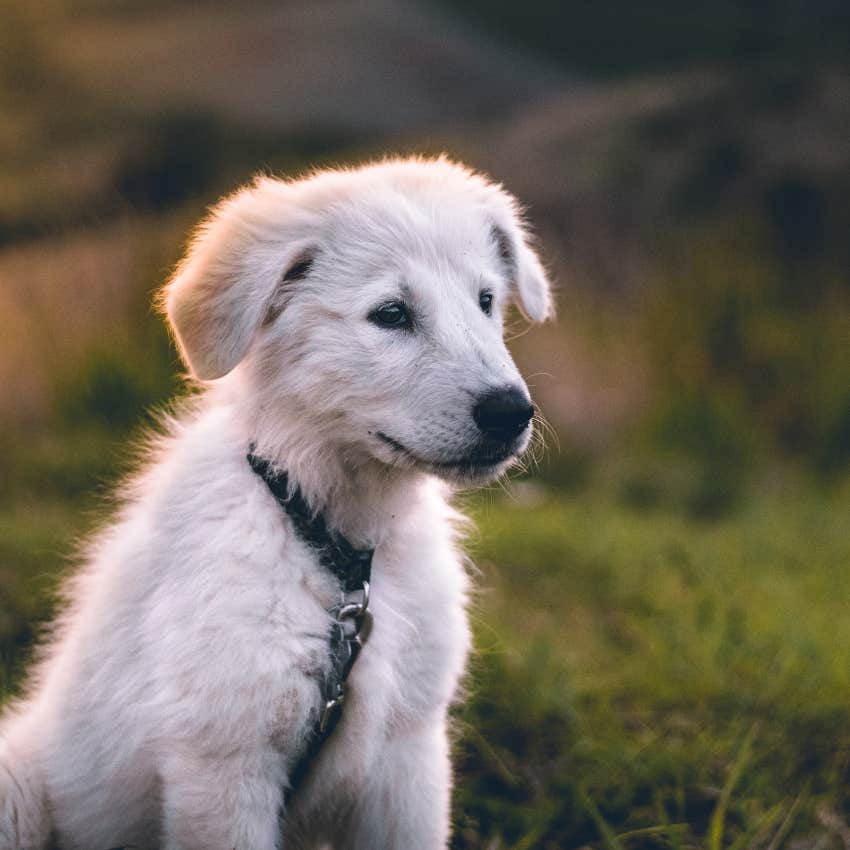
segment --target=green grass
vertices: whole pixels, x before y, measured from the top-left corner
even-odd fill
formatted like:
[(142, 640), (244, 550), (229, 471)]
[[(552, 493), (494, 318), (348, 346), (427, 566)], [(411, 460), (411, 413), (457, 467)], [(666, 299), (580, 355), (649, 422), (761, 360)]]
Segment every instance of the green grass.
[(476, 506), (481, 591), (473, 608), (478, 652), (473, 668), (470, 702), (460, 712), (460, 771), (457, 803), (458, 847), (721, 847), (784, 846), (792, 837), (817, 835), (828, 846), (840, 846), (829, 834), (845, 810), (850, 750), (850, 624), (846, 615), (850, 602), (850, 498), (795, 491), (752, 499), (735, 515), (709, 525), (674, 513), (637, 513), (602, 494), (585, 493), (571, 500), (551, 497), (528, 508), (505, 499)]

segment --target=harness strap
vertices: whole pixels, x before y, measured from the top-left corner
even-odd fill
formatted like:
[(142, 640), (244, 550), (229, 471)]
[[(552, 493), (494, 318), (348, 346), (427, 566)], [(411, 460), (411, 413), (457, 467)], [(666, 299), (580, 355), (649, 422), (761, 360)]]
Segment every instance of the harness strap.
[(334, 618), (328, 638), (330, 667), (319, 683), (324, 706), (315, 723), (305, 746), (291, 772), (289, 785), (284, 796), (286, 805), (305, 777), (313, 760), (340, 720), (347, 678), (367, 636), (371, 621), (368, 605), (373, 549), (357, 549), (339, 532), (329, 529), (323, 515), (312, 511), (297, 485), (291, 488), (286, 471), (276, 469), (265, 459), (254, 454), (252, 445), (247, 458), (253, 471), (262, 478), (277, 501), (289, 517), (299, 537), (314, 549), (321, 564), (335, 576), (340, 586), (340, 601), (329, 612)]

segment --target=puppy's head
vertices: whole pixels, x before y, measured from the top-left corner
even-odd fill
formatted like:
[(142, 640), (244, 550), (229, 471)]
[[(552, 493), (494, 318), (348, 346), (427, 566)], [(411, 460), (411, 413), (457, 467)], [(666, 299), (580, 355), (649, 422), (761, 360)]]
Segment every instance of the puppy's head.
[(446, 159), (388, 161), (352, 171), (326, 171), (292, 183), (263, 178), (222, 202), (203, 226), (164, 292), (163, 303), (185, 362), (196, 378), (211, 382), (232, 372), (268, 412), (270, 407), (335, 449), (369, 456), (391, 466), (417, 467), (456, 481), (485, 481), (501, 473), (529, 444), (533, 408), (529, 394), (502, 340), (504, 310), (513, 301), (530, 320), (541, 321), (552, 313), (550, 286), (523, 228), (517, 202), (501, 188)]

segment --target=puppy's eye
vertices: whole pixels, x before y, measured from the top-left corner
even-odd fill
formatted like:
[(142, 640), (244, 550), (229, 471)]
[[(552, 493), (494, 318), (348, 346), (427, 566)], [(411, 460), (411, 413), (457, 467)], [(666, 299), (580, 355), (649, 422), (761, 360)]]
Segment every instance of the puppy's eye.
[(486, 290), (482, 290), (479, 296), (479, 304), (482, 310), (486, 315), (490, 316), (492, 312), (493, 294)]
[(394, 301), (380, 306), (373, 311), (369, 317), (372, 322), (382, 327), (397, 329), (410, 329), (412, 325), (411, 317), (407, 308), (402, 302)]

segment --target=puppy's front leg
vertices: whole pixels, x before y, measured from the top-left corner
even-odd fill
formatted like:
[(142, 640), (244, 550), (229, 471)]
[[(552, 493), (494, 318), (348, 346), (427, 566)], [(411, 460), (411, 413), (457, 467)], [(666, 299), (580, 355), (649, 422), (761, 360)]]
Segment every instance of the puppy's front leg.
[(359, 791), (359, 799), (346, 835), (339, 836), (338, 847), (351, 850), (446, 850), (450, 832), (450, 807), (451, 771), (445, 718), (441, 717), (425, 726), (392, 734), (378, 764)]
[(280, 753), (272, 747), (246, 752), (200, 756), (181, 750), (169, 754), (163, 770), (164, 847), (168, 850), (277, 850), (280, 846), (280, 817), (284, 778)]

